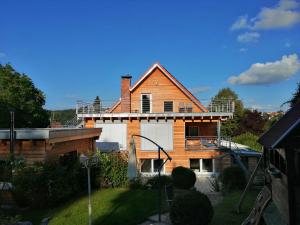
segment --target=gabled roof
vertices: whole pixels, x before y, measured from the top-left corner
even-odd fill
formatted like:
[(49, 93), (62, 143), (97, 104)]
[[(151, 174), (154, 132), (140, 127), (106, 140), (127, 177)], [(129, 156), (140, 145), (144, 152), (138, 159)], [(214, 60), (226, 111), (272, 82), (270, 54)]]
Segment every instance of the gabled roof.
[(209, 112), (208, 111), (193, 94), (187, 89), (172, 75), (159, 63), (154, 63), (144, 74), (130, 89), (130, 92), (132, 92), (140, 85), (141, 85), (146, 78), (149, 77), (156, 68), (160, 69), (165, 76), (172, 82), (174, 83), (174, 85), (178, 87), (188, 98), (202, 110), (205, 112)]
[(299, 103), (292, 108), (275, 124), (265, 133), (259, 138), (258, 142), (267, 148), (276, 148), (277, 145), (292, 131), (299, 125), (300, 125), (300, 103)]

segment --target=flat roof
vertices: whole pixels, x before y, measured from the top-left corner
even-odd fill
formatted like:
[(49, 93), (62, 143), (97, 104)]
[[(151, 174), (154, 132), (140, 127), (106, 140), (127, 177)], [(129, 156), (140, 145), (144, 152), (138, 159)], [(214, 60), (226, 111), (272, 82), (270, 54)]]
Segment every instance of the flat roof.
[[(68, 138), (69, 139), (73, 139), (71, 138), (78, 139), (92, 137), (99, 137), (100, 134), (102, 130), (101, 128), (25, 128), (19, 129), (21, 128), (16, 128), (15, 131), (15, 140), (44, 140), (42, 139), (56, 140), (56, 141)], [(0, 140), (10, 140), (10, 130), (8, 129), (0, 129)]]

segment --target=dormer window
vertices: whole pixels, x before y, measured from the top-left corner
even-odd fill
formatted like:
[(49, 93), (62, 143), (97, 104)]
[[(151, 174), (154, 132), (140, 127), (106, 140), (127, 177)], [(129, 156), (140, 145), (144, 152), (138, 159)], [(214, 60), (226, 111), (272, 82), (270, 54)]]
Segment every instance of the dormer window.
[(142, 94), (141, 97), (141, 109), (142, 113), (151, 113), (152, 108), (151, 107), (151, 94)]

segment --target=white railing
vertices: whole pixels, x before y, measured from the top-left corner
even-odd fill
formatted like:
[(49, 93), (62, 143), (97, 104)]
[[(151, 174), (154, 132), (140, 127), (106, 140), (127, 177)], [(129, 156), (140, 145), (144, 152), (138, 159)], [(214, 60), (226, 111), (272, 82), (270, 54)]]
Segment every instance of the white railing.
[(210, 112), (217, 112), (230, 113), (234, 113), (235, 111), (235, 104), (234, 100), (230, 99), (212, 99), (210, 103), (208, 104), (207, 108), (209, 111)]

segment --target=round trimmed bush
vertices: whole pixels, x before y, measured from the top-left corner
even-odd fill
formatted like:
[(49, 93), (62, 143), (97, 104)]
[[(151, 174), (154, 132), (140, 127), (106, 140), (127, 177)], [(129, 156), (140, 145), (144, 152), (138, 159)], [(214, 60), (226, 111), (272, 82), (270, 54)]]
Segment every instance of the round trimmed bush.
[(210, 223), (213, 216), (213, 208), (210, 201), (206, 195), (200, 192), (194, 190), (186, 191), (186, 194), (176, 196), (172, 203), (170, 211), (170, 218), (173, 225), (207, 225)]
[(246, 179), (245, 175), (243, 171), (240, 167), (236, 166), (225, 168), (221, 175), (221, 179), (223, 186), (223, 188), (227, 191), (231, 190), (242, 189), (245, 187), (246, 183)]
[(196, 176), (194, 172), (190, 169), (183, 167), (180, 166), (180, 167), (173, 168), (172, 175), (173, 184), (175, 188), (184, 189), (191, 189), (194, 185), (196, 181)]

